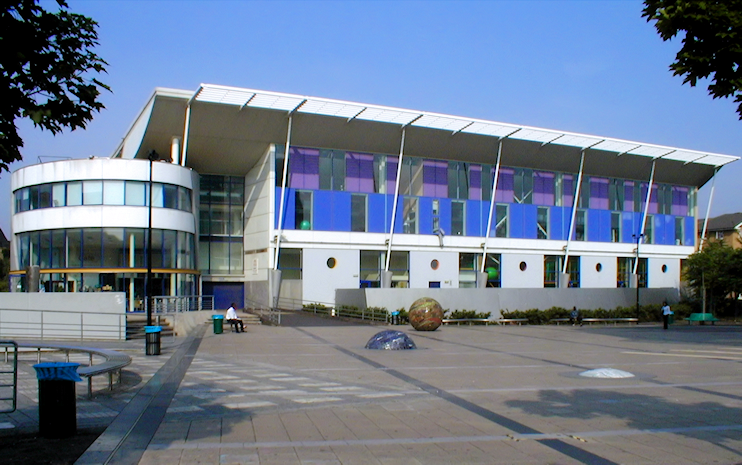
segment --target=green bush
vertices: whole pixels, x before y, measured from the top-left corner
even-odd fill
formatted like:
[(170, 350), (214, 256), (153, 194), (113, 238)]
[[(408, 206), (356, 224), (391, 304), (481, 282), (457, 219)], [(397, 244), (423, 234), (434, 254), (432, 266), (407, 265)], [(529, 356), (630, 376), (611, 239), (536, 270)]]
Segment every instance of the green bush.
[(323, 314), (329, 314), (332, 308), (319, 303), (313, 303), (309, 304), (303, 304), (303, 310), (314, 313)]
[[(526, 318), (529, 324), (548, 324), (552, 319), (563, 318), (569, 318), (572, 309), (568, 309), (559, 307), (552, 307), (545, 310), (533, 309), (525, 310), (501, 311), (502, 318), (507, 319)], [(637, 318), (636, 306), (631, 307), (619, 307), (612, 309), (579, 309), (580, 315), (584, 318)], [(661, 304), (648, 304), (640, 306), (639, 315), (638, 317), (640, 322), (654, 322), (661, 321)], [(684, 318), (686, 313), (691, 313), (692, 307), (678, 303), (673, 307), (676, 317), (680, 316)]]
[[(461, 310), (456, 310), (452, 311), (446, 310), (444, 312), (444, 319), (487, 319), (491, 316), (491, 312), (477, 312), (474, 310), (468, 310), (465, 309)], [(487, 324), (484, 322), (472, 322), (472, 324)]]

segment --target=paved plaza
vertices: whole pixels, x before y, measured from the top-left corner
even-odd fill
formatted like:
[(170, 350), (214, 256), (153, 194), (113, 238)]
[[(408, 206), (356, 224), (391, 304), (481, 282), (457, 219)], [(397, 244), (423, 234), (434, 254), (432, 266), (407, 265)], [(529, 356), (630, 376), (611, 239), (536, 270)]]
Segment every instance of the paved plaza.
[[(245, 333), (214, 334), (206, 324), (199, 334), (164, 340), (162, 356), (143, 356), (143, 341), (131, 341), (117, 345), (135, 358), (124, 374), (124, 385), (113, 393), (104, 391), (105, 377), (101, 377), (93, 400), (78, 397), (78, 424), (80, 428), (104, 424), (107, 429), (77, 463), (82, 464), (494, 464), (677, 464), (742, 464), (742, 326), (673, 326), (667, 331), (656, 325), (582, 326), (445, 326), (434, 332), (417, 332), (408, 326), (393, 327), (409, 334), (419, 349), (403, 351), (374, 351), (363, 348), (368, 339), (385, 327), (345, 323), (299, 315), (286, 317), (286, 327), (250, 326)], [(35, 379), (23, 371), (21, 409), (12, 415), (0, 415), (0, 434), (35, 426)], [(635, 375), (628, 378), (586, 378), (579, 373), (598, 368), (615, 368)], [(84, 395), (84, 382), (77, 389)]]

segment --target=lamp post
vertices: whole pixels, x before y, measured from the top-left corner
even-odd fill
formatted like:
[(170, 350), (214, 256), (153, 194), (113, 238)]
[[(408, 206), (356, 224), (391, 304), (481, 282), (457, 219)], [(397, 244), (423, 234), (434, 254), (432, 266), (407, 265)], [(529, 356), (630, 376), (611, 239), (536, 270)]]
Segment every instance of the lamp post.
[(636, 240), (636, 261), (634, 271), (636, 278), (636, 311), (637, 325), (640, 317), (640, 306), (639, 291), (640, 287), (639, 272), (639, 246), (644, 234), (635, 234), (631, 236)]
[(152, 206), (153, 200), (153, 162), (159, 160), (160, 156), (155, 150), (151, 150), (148, 154), (149, 166), (149, 182), (148, 187), (149, 191), (148, 198), (148, 228), (147, 251), (147, 272), (145, 290), (145, 295), (147, 322), (147, 326), (152, 326), (152, 321), (153, 293), (152, 288), (153, 279), (152, 274), (152, 216), (153, 210)]

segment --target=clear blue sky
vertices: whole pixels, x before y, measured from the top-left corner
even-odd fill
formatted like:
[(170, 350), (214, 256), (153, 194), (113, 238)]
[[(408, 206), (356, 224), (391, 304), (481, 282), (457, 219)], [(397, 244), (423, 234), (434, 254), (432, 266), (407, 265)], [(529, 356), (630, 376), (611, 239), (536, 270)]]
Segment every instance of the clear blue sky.
[[(641, 1), (354, 1), (332, 2), (296, 1), (164, 1), (68, 0), (71, 11), (92, 17), (100, 24), (98, 53), (109, 63), (108, 74), (100, 78), (112, 87), (113, 93), (102, 96), (106, 107), (85, 130), (54, 136), (37, 131), (25, 121), (19, 124), (25, 141), (24, 162), (11, 165), (11, 169), (60, 157), (110, 156), (156, 86), (196, 90), (200, 83), (238, 86), (408, 108), (638, 141), (740, 156), (742, 127), (731, 101), (710, 99), (705, 88), (684, 86), (668, 70), (680, 42), (663, 43), (652, 26), (641, 18)], [(742, 211), (742, 160), (720, 170), (711, 216)], [(10, 233), (10, 174), (0, 174), (0, 228)], [(701, 190), (699, 215), (705, 215), (710, 183)]]

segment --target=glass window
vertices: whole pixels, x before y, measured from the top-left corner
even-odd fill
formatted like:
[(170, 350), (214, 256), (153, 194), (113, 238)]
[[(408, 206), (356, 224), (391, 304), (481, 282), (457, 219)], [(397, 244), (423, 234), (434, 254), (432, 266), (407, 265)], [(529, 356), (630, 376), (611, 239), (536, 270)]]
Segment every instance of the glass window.
[(236, 205), (241, 207), (244, 203), (244, 179), (240, 177), (229, 177), (230, 184), (229, 199), (231, 205)]
[(544, 255), (544, 288), (556, 288), (558, 285), (558, 275), (561, 271), (560, 266), (563, 257), (559, 256), (549, 255)]
[(215, 205), (211, 205), (211, 210), (208, 217), (210, 221), (208, 233), (212, 235), (217, 235), (221, 236), (228, 235), (229, 227), (229, 206), (227, 205), (213, 204)]
[(649, 244), (654, 243), (653, 232), (653, 215), (646, 215), (646, 221), (644, 233), (644, 243)]
[(481, 254), (471, 253), (459, 253), (459, 288), (476, 288), (476, 274), (479, 269), (478, 264), (481, 259)]
[(621, 242), (621, 214), (616, 212), (611, 212), (611, 242)]
[(586, 212), (583, 210), (577, 210), (575, 220), (575, 241), (587, 241), (586, 232)]
[(144, 206), (148, 203), (145, 197), (146, 195), (146, 183), (137, 181), (125, 181), (125, 204), (131, 206)]
[(178, 207), (178, 187), (174, 185), (168, 184), (164, 184), (162, 188), (163, 190), (163, 204), (164, 208), (177, 209)]
[(549, 239), (548, 228), (548, 215), (549, 211), (548, 207), (537, 207), (537, 239)]
[(533, 171), (529, 169), (515, 169), (513, 181), (514, 183), (514, 202), (524, 204), (533, 204)]
[(39, 266), (40, 249), (39, 236), (39, 232), (30, 232), (29, 235), (29, 248), (30, 256), (29, 265), (34, 266)]
[(102, 265), (102, 257), (101, 253), (102, 245), (102, 236), (100, 228), (87, 228), (83, 230), (83, 259), (82, 266), (86, 268), (100, 268)]
[(83, 205), (101, 205), (103, 202), (103, 181), (83, 181), (82, 186)]
[(29, 188), (23, 188), (16, 191), (15, 195), (16, 205), (16, 213), (26, 211), (30, 208), (29, 193)]
[(18, 245), (18, 251), (20, 267), (23, 269), (27, 268), (29, 266), (30, 248), (30, 235), (27, 233), (22, 233), (19, 238)]
[(451, 233), (452, 235), (461, 236), (465, 235), (465, 202), (459, 201), (453, 201), (451, 205), (451, 226), (452, 230)]
[(78, 206), (83, 204), (83, 196), (82, 183), (83, 182), (79, 181), (67, 183), (67, 206)]
[(192, 210), (191, 193), (192, 192), (188, 189), (181, 186), (178, 189), (178, 198), (179, 196), (178, 205), (178, 209), (189, 212)]
[(387, 170), (386, 165), (386, 156), (382, 155), (374, 155), (373, 168), (374, 188), (374, 192), (379, 193), (387, 193), (386, 186), (387, 177), (386, 174)]
[[(484, 270), (487, 274), (487, 287), (501, 288), (501, 254), (487, 253)], [(481, 255), (477, 254), (479, 260), (481, 260)]]
[(405, 251), (392, 251), (390, 260), (389, 271), (393, 272), (392, 279), (392, 287), (404, 288), (409, 287), (409, 253)]
[(467, 174), (468, 168), (468, 164), (463, 162), (448, 162), (448, 198), (455, 199), (468, 199), (469, 189), (469, 182)]
[(57, 269), (66, 267), (65, 258), (65, 230), (52, 230), (52, 256), (51, 267)]
[(302, 264), (301, 266), (302, 258), (301, 249), (290, 249), (282, 248), (279, 252), (278, 268), (282, 271), (282, 279), (302, 279)]
[(54, 183), (52, 186), (52, 206), (57, 207), (66, 206), (66, 187), (65, 183)]
[(568, 260), (567, 267), (567, 272), (570, 277), (570, 281), (567, 287), (580, 288), (580, 257), (576, 256), (570, 256)]
[(41, 269), (51, 268), (51, 258), (52, 242), (51, 231), (41, 231), (39, 234), (39, 265)]
[(295, 225), (296, 229), (307, 230), (312, 230), (312, 191), (296, 191), (295, 196)]
[(66, 252), (67, 268), (77, 268), (82, 266), (82, 229), (67, 229), (66, 246)]
[(52, 184), (45, 184), (40, 186), (39, 187), (39, 208), (50, 208), (52, 205)]
[(684, 217), (675, 217), (675, 245), (683, 245), (684, 235)]
[(495, 237), (508, 237), (508, 206), (506, 205), (497, 204), (496, 209)]
[(162, 208), (164, 205), (164, 188), (163, 184), (159, 183), (152, 183), (152, 206)]
[(208, 237), (202, 237), (199, 239), (198, 262), (198, 269), (205, 272), (210, 272), (210, 264), (209, 260), (210, 252), (210, 243)]
[(163, 244), (162, 248), (163, 256), (163, 267), (166, 268), (172, 269), (176, 268), (177, 262), (177, 232), (172, 230), (163, 230)]
[(243, 242), (232, 241), (230, 244), (230, 263), (229, 270), (231, 274), (241, 274), (243, 271)]
[(484, 164), (481, 169), (481, 189), (482, 195), (481, 199), (487, 201), (491, 200), (492, 187), (493, 179), (494, 174), (492, 165)]
[(238, 205), (233, 205), (229, 207), (230, 217), (230, 225), (229, 234), (232, 236), (242, 236), (243, 230), (243, 214), (242, 207)]
[(108, 180), (103, 182), (103, 205), (124, 205), (125, 198), (124, 193), (124, 181), (112, 180)]
[(126, 236), (127, 240), (126, 247), (125, 267), (136, 268), (141, 268), (146, 267), (145, 255), (146, 251), (146, 238), (145, 234), (146, 230), (142, 228), (126, 228)]
[(29, 201), (30, 199), (29, 209), (32, 210), (39, 208), (39, 186), (30, 186), (29, 189)]
[(410, 234), (417, 234), (418, 232), (417, 216), (418, 200), (416, 197), (404, 197), (403, 202), (403, 233)]
[(380, 251), (372, 251), (360, 250), (360, 288), (379, 288), (381, 283), (380, 278), (380, 274), (384, 267), (384, 253)]
[[(152, 268), (163, 268), (166, 266), (163, 262), (163, 230), (156, 229), (152, 231), (152, 243), (151, 247), (152, 253)], [(149, 253), (149, 250), (146, 251)]]
[(356, 232), (366, 232), (367, 214), (367, 196), (364, 194), (351, 194), (351, 231)]
[[(117, 268), (125, 265), (124, 256), (124, 232), (123, 228), (104, 228), (102, 232), (103, 234), (103, 267), (108, 268)], [(123, 200), (123, 183), (122, 186), (122, 195), (121, 200)]]
[(550, 172), (541, 172), (533, 171), (533, 203), (539, 205), (545, 205), (552, 206), (555, 202), (555, 174)]

